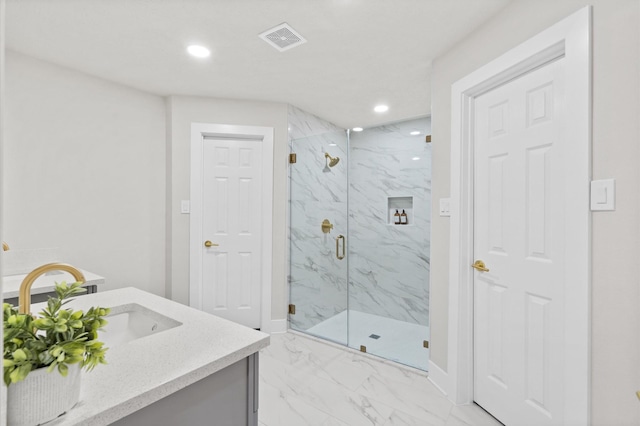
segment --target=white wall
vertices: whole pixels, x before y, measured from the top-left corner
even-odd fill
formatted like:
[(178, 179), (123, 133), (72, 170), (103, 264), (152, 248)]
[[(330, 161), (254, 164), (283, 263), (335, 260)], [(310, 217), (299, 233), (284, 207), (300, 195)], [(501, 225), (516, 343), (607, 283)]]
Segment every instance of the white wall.
[(4, 238), (12, 249), (58, 247), (62, 250), (64, 261), (106, 277), (106, 289), (133, 286), (164, 296), (164, 272), (165, 115), (163, 99), (107, 81), (9, 51), (6, 55), (6, 111), (4, 133), (5, 141), (2, 162), (4, 177), (3, 194)]
[(286, 212), (287, 105), (280, 103), (236, 101), (191, 97), (173, 97), (165, 99), (13, 52), (7, 52), (7, 116), (5, 153), (3, 157), (5, 238), (12, 248), (61, 247), (66, 262), (105, 276), (107, 289), (131, 285), (187, 304), (189, 280), (188, 265), (189, 216), (179, 214), (180, 200), (189, 199), (190, 122), (269, 126), (275, 128), (273, 266), (272, 310), (274, 319), (286, 319)]
[(167, 139), (170, 185), (166, 208), (170, 229), (168, 242), (171, 267), (169, 273), (170, 281), (168, 294), (175, 301), (188, 304), (189, 294), (189, 215), (180, 214), (180, 202), (190, 198), (190, 143), (192, 122), (243, 125), (266, 126), (274, 128), (274, 183), (273, 206), (273, 248), (272, 297), (272, 319), (286, 319), (286, 306), (288, 298), (286, 291), (286, 276), (288, 268), (286, 264), (286, 256), (287, 156), (288, 152), (287, 135), (287, 105), (283, 103), (231, 100), (177, 96), (173, 96), (167, 99), (168, 135)]
[[(640, 232), (640, 174), (638, 164), (640, 157), (640, 33), (640, 3), (636, 0), (592, 0), (593, 18), (593, 178), (616, 178), (616, 211), (593, 213), (592, 312), (592, 419), (594, 425), (609, 425), (640, 424), (640, 404), (634, 394), (640, 387), (640, 370), (637, 363), (640, 358), (639, 314)], [(449, 196), (450, 170), (451, 84), (503, 53), (587, 4), (579, 0), (556, 1), (515, 1), (482, 27), (433, 62), (432, 74), (433, 176), (433, 201)], [(431, 358), (438, 366), (447, 370), (447, 353), (449, 221), (433, 214), (432, 241), (431, 325)]]

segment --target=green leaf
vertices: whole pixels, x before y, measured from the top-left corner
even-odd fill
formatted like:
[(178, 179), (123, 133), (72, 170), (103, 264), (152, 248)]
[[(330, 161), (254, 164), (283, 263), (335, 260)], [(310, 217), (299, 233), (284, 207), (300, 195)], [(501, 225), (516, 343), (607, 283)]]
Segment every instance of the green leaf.
[(26, 361), (27, 357), (27, 356), (24, 350), (22, 349), (16, 349), (18, 350), (14, 351), (12, 355), (14, 360), (18, 362), (21, 362)]
[(58, 370), (63, 377), (66, 377), (68, 373), (68, 369), (67, 365), (60, 363), (58, 366)]
[(51, 319), (47, 318), (37, 318), (33, 323), (33, 325), (37, 328), (41, 330), (47, 330), (52, 328), (54, 324), (54, 323)]
[(54, 331), (58, 333), (62, 333), (66, 332), (68, 328), (66, 324), (62, 323), (62, 324), (59, 323), (55, 325), (54, 330)]
[(71, 320), (73, 321), (69, 321), (68, 325), (73, 328), (78, 329), (83, 327), (84, 325), (82, 321), (78, 320)]
[(10, 375), (11, 383), (16, 383), (25, 379), (31, 370), (31, 364), (24, 364), (12, 371)]
[(5, 321), (9, 326), (13, 326), (17, 325), (18, 321), (18, 316), (16, 315), (10, 315)]
[(40, 352), (38, 356), (38, 359), (42, 365), (48, 365), (52, 363), (54, 359), (54, 358), (49, 352), (45, 351), (44, 352)]

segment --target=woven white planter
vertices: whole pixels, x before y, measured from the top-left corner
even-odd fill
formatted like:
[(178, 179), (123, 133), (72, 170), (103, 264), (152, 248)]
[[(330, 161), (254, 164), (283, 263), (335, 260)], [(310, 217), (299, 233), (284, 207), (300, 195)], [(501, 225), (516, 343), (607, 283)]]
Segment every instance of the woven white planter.
[(7, 403), (7, 426), (36, 426), (51, 420), (70, 410), (79, 400), (81, 381), (81, 369), (80, 364), (74, 364), (69, 367), (68, 375), (64, 378), (56, 369), (49, 374), (44, 367), (33, 371), (22, 381), (8, 386)]

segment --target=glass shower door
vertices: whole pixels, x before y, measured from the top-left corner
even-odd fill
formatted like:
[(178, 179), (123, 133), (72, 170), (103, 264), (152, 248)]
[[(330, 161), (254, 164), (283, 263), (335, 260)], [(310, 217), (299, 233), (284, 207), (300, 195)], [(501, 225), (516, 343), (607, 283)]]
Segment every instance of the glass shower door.
[(296, 163), (289, 166), (290, 180), (290, 311), (289, 320), (291, 329), (304, 332), (345, 345), (348, 343), (347, 326), (348, 301), (347, 286), (348, 260), (346, 256), (347, 244), (347, 213), (348, 143), (345, 131), (335, 131), (292, 140), (291, 149), (296, 155)]
[(430, 133), (430, 122), (425, 117), (368, 129), (350, 135), (349, 187), (349, 347), (424, 370), (428, 369), (430, 236), (431, 196), (431, 145), (425, 142), (425, 134)]

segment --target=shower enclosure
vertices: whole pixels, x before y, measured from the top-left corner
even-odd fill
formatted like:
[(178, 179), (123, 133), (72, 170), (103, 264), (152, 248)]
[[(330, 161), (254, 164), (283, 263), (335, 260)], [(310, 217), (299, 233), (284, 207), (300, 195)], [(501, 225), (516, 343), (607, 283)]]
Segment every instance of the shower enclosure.
[(430, 132), (430, 118), (416, 119), (349, 133), (295, 108), (291, 121), (291, 151), (296, 154), (296, 161), (290, 168), (290, 328), (424, 370), (428, 364), (429, 318), (429, 272), (431, 196), (430, 192), (431, 150), (424, 136)]

